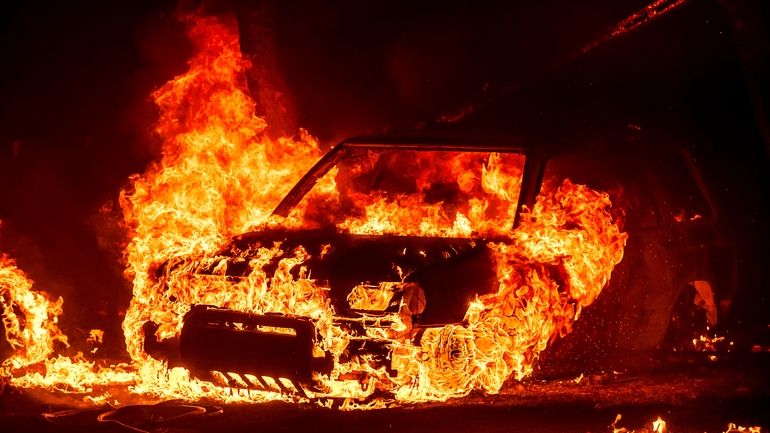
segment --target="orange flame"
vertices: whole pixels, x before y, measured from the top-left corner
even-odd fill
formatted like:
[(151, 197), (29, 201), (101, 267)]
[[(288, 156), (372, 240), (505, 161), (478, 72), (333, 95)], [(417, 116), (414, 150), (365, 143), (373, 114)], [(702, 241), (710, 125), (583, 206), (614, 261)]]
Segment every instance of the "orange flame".
[[(156, 131), (163, 140), (162, 157), (142, 174), (131, 177), (131, 187), (121, 193), (121, 204), (132, 238), (126, 250), (127, 274), (133, 281), (133, 297), (122, 326), (132, 364), (103, 368), (81, 358), (50, 357), (52, 342), (11, 364), (14, 369), (46, 359), (44, 372), (15, 376), (13, 384), (63, 389), (62, 384), (81, 391), (101, 384), (122, 383), (136, 394), (178, 398), (263, 401), (288, 397), (277, 392), (243, 392), (232, 388), (224, 371), (219, 384), (196, 380), (184, 368), (171, 368), (143, 352), (143, 324), (150, 320), (159, 325), (155, 336), (162, 340), (179, 335), (183, 317), (193, 304), (210, 304), (250, 313), (279, 313), (310, 318), (318, 331), (317, 351), (332, 354), (334, 370), (315, 378), (319, 384), (309, 397), (337, 396), (360, 399), (385, 390), (401, 401), (441, 400), (466, 394), (475, 389), (496, 393), (510, 376), (520, 380), (530, 374), (538, 355), (553, 337), (566, 334), (583, 307), (591, 304), (609, 280), (613, 268), (622, 258), (626, 237), (612, 213), (608, 195), (566, 180), (555, 190), (544, 190), (516, 230), (512, 229), (519, 194), (523, 160), (518, 154), (457, 154), (442, 160), (420, 154), (395, 163), (419, 174), (412, 189), (365, 194), (350, 179), (373, 170), (376, 159), (363, 157), (344, 178), (333, 169), (286, 219), (270, 216), (270, 211), (321, 155), (317, 141), (303, 130), (294, 138), (271, 139), (265, 134), (266, 122), (254, 114), (255, 104), (248, 93), (245, 74), (251, 64), (240, 53), (237, 29), (216, 18), (190, 19), (189, 35), (196, 49), (187, 72), (174, 78), (153, 94), (161, 112)], [(463, 323), (426, 329), (419, 343), (409, 338), (410, 320), (408, 314), (392, 314), (390, 328), (368, 329), (366, 335), (390, 341), (395, 376), (384, 371), (365, 356), (342, 363), (341, 356), (353, 335), (333, 322), (335, 314), (323, 282), (314, 280), (305, 266), (312, 254), (303, 247), (286, 250), (280, 244), (256, 246), (239, 257), (250, 270), (241, 278), (225, 278), (229, 259), (213, 255), (234, 235), (267, 226), (310, 227), (332, 224), (347, 233), (472, 237), (502, 236), (510, 241), (487, 244), (496, 262), (497, 284), (495, 292), (477, 297), (469, 306)], [(62, 338), (54, 322), (62, 303), (35, 301), (45, 315), (37, 321), (33, 307), (22, 310), (36, 331), (47, 332), (48, 339)], [(392, 288), (409, 289), (403, 282), (384, 282), (370, 298), (367, 291), (353, 295), (353, 301), (377, 306)], [(451, 187), (457, 199), (425, 201), (436, 179)], [(18, 324), (9, 321), (7, 335), (18, 340)], [(214, 270), (208, 276), (195, 272), (202, 262)], [(15, 267), (8, 267), (10, 277), (19, 274)], [(28, 287), (23, 280), (8, 287)], [(361, 407), (350, 401), (342, 407)], [(278, 263), (268, 272), (265, 264)]]
[[(651, 429), (647, 428), (635, 429), (630, 429), (623, 427), (619, 427), (618, 424), (622, 418), (622, 414), (617, 414), (614, 422), (610, 425), (613, 433), (664, 433), (668, 432), (667, 422), (659, 416), (655, 420), (650, 423)], [(762, 429), (758, 426), (750, 426), (746, 427), (738, 425), (734, 423), (728, 423), (727, 428), (723, 433), (735, 433), (739, 432), (754, 433), (761, 433)]]
[(53, 352), (55, 343), (60, 342), (67, 346), (67, 338), (61, 332), (58, 326), (58, 318), (61, 314), (63, 301), (60, 297), (57, 301), (50, 300), (45, 293), (31, 290), (33, 283), (16, 265), (14, 261), (4, 255), (0, 255), (0, 304), (5, 332), (5, 337), (14, 351), (13, 355), (2, 363), (0, 370), (0, 375), (9, 375), (12, 370), (18, 369), (44, 360)]
[[(275, 204), (320, 155), (317, 142), (302, 130), (299, 139), (283, 138), (273, 141), (264, 134), (266, 122), (254, 114), (255, 103), (248, 94), (245, 73), (251, 64), (241, 55), (237, 30), (213, 18), (197, 18), (188, 32), (196, 48), (196, 55), (189, 61), (190, 71), (170, 81), (153, 94), (161, 113), (156, 131), (164, 139), (161, 160), (153, 165), (141, 176), (132, 177), (132, 189), (123, 192), (121, 202), (126, 220), (133, 226), (134, 236), (126, 252), (130, 275), (134, 282), (134, 294), (124, 325), (129, 353), (136, 360), (144, 358), (141, 348), (141, 324), (150, 319), (165, 325), (169, 320), (162, 316), (174, 309), (171, 305), (159, 306), (163, 303), (148, 276), (154, 267), (168, 259), (179, 256), (193, 256), (214, 251), (233, 235), (245, 232), (264, 222)], [(166, 338), (174, 332), (164, 325), (159, 335)]]

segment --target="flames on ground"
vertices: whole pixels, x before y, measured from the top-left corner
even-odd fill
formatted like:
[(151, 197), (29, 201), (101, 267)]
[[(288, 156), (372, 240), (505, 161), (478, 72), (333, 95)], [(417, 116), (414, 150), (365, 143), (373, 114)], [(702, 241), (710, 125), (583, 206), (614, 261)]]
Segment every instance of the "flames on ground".
[[(622, 415), (618, 414), (613, 422), (610, 426), (612, 429), (612, 433), (666, 433), (671, 431), (668, 426), (667, 422), (659, 416), (653, 421), (648, 424), (649, 427), (645, 426), (637, 429), (627, 429), (629, 428), (619, 426), (620, 422), (622, 419)], [(753, 433), (761, 433), (761, 427), (757, 426), (741, 426), (734, 423), (728, 423), (726, 430), (722, 433), (736, 433), (740, 432)]]
[[(532, 209), (526, 210), (517, 229), (511, 229), (519, 195), (522, 161), (520, 156), (503, 154), (459, 154), (443, 160), (418, 159), (408, 162), (417, 168), (428, 167), (456, 192), (454, 202), (422, 200), (431, 187), (424, 176), (417, 176), (416, 191), (365, 194), (351, 190), (337, 171), (322, 179), (313, 191), (287, 218), (271, 216), (272, 209), (322, 154), (318, 141), (304, 130), (295, 137), (269, 138), (265, 121), (254, 113), (255, 104), (248, 92), (245, 73), (251, 65), (240, 52), (237, 28), (220, 18), (189, 18), (189, 35), (196, 49), (187, 72), (166, 83), (152, 95), (161, 111), (155, 131), (163, 140), (161, 159), (130, 179), (130, 186), (121, 192), (121, 204), (131, 240), (125, 252), (127, 275), (133, 282), (133, 297), (122, 326), (130, 362), (111, 366), (82, 355), (63, 357), (54, 351), (54, 342), (67, 342), (56, 322), (62, 311), (62, 300), (53, 301), (44, 293), (31, 290), (31, 281), (6, 257), (0, 263), (0, 286), (6, 337), (15, 351), (1, 366), (13, 385), (86, 393), (96, 402), (122, 403), (102, 387), (122, 386), (132, 393), (147, 397), (262, 401), (297, 398), (277, 392), (246, 392), (191, 377), (188, 371), (148, 356), (143, 349), (143, 324), (151, 320), (159, 325), (155, 336), (161, 340), (177, 336), (191, 304), (212, 304), (247, 313), (274, 313), (311, 318), (318, 332), (317, 350), (330, 353), (335, 362), (332, 372), (315, 377), (320, 386), (309, 397), (349, 397), (348, 407), (361, 407), (356, 402), (384, 390), (401, 402), (444, 400), (478, 390), (495, 394), (509, 377), (519, 380), (531, 373), (536, 359), (552, 338), (568, 333), (581, 310), (593, 302), (609, 280), (613, 267), (622, 259), (626, 236), (607, 194), (565, 181), (550, 187), (546, 184)], [(203, 260), (221, 249), (232, 236), (266, 227), (307, 228), (319, 225), (322, 217), (347, 233), (508, 239), (488, 244), (496, 262), (497, 291), (477, 297), (468, 307), (463, 323), (428, 329), (417, 344), (408, 336), (409, 325), (401, 315), (392, 316), (393, 325), (377, 336), (390, 340), (396, 375), (390, 375), (364, 357), (352, 362), (337, 362), (352, 336), (332, 322), (335, 314), (323, 282), (313, 280), (303, 267), (310, 255), (303, 247), (286, 252), (280, 244), (262, 245), (248, 256), (249, 274), (240, 280), (195, 278), (189, 268), (177, 267), (158, 278), (160, 264), (181, 257)], [(365, 172), (373, 161), (364, 159), (349, 175)], [(565, 274), (556, 280), (546, 267), (557, 265)], [(264, 264), (279, 257), (279, 265), (269, 274)], [(368, 400), (371, 407), (384, 404), (380, 399)], [(227, 263), (223, 258), (218, 268), (223, 276)], [(329, 209), (346, 209), (329, 217)]]

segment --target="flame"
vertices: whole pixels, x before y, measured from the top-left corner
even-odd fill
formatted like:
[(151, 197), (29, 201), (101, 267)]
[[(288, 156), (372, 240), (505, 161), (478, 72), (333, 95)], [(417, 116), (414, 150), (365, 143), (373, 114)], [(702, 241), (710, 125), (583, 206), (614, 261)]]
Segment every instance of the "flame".
[[(623, 427), (617, 427), (622, 418), (622, 414), (617, 414), (615, 419), (610, 426), (613, 433), (665, 433), (669, 431), (667, 427), (667, 422), (659, 416), (655, 420), (650, 423), (651, 429), (646, 427), (639, 429), (630, 429)], [(746, 427), (738, 425), (734, 423), (728, 423), (727, 429), (722, 433), (736, 433), (740, 432), (753, 433), (761, 433), (762, 429), (758, 426), (752, 426)]]
[(734, 423), (728, 423), (727, 430), (723, 433), (734, 433), (738, 432), (757, 433), (761, 433), (762, 429), (758, 426), (750, 426), (746, 427), (738, 425)]
[[(711, 336), (707, 334), (704, 334), (692, 339), (693, 348), (697, 351), (708, 352), (717, 352), (720, 346), (724, 345), (725, 341), (726, 341), (724, 336), (719, 336), (715, 334)], [(733, 346), (733, 342), (731, 341), (727, 343), (728, 347)]]
[(4, 255), (0, 255), (0, 302), (6, 339), (10, 344), (14, 353), (8, 359), (4, 360), (0, 368), (0, 375), (7, 376), (12, 371), (44, 360), (52, 353), (57, 342), (67, 345), (67, 338), (62, 333), (58, 326), (58, 319), (62, 312), (63, 299), (52, 301), (44, 292), (32, 291), (33, 282), (18, 268), (13, 260)]
[(89, 336), (87, 340), (87, 342), (88, 342), (95, 345), (100, 344), (103, 342), (104, 331), (100, 329), (91, 329), (89, 332)]
[(299, 140), (289, 138), (271, 139), (264, 133), (267, 126), (264, 120), (254, 114), (255, 103), (248, 94), (245, 73), (251, 64), (241, 55), (237, 29), (214, 18), (198, 18), (190, 25), (189, 34), (197, 52), (189, 62), (190, 71), (173, 79), (152, 94), (161, 112), (156, 131), (163, 140), (162, 158), (144, 173), (131, 179), (132, 189), (123, 192), (121, 202), (126, 219), (133, 227), (134, 236), (127, 249), (128, 273), (134, 283), (134, 294), (124, 325), (129, 354), (136, 360), (144, 359), (141, 347), (141, 324), (150, 319), (161, 324), (160, 337), (170, 336), (170, 315), (174, 310), (173, 305), (157, 306), (164, 302), (149, 277), (155, 266), (173, 257), (199, 255), (215, 251), (234, 235), (248, 231), (263, 223), (274, 206), (320, 155), (317, 141), (301, 130)]
[[(196, 49), (188, 70), (152, 93), (161, 113), (155, 130), (163, 140), (162, 157), (142, 174), (130, 177), (130, 187), (121, 193), (121, 206), (132, 238), (126, 249), (127, 275), (133, 282), (133, 296), (122, 327), (131, 364), (106, 366), (77, 355), (52, 357), (53, 341), (66, 341), (55, 325), (62, 306), (28, 290), (31, 285), (13, 265), (4, 261), (0, 272), (9, 341), (23, 353), (4, 362), (13, 370), (44, 360), (44, 371), (15, 374), (13, 384), (96, 393), (95, 400), (108, 398), (97, 387), (122, 383), (133, 393), (161, 398), (213, 398), (225, 401), (293, 400), (275, 382), (272, 391), (243, 391), (231, 383), (241, 380), (227, 372), (216, 373), (212, 382), (195, 379), (185, 368), (171, 367), (143, 351), (145, 322), (158, 324), (154, 337), (162, 341), (180, 335), (184, 316), (194, 304), (207, 304), (249, 313), (278, 313), (312, 320), (318, 335), (314, 353), (329, 353), (334, 365), (332, 371), (314, 376), (318, 384), (308, 397), (346, 397), (342, 408), (383, 406), (381, 398), (360, 402), (380, 391), (399, 401), (444, 400), (478, 390), (497, 393), (509, 377), (519, 380), (531, 374), (538, 356), (551, 340), (567, 333), (583, 308), (594, 302), (622, 257), (627, 235), (622, 232), (608, 195), (566, 180), (555, 188), (543, 190), (514, 231), (513, 225), (521, 184), (524, 156), (509, 154), (458, 153), (440, 159), (430, 154), (414, 153), (390, 161), (405, 172), (419, 174), (409, 182), (396, 172), (383, 181), (386, 186), (372, 193), (361, 189), (361, 181), (378, 169), (376, 155), (368, 154), (356, 161), (342, 177), (336, 168), (327, 174), (286, 219), (269, 215), (272, 209), (322, 154), (318, 141), (302, 129), (296, 137), (270, 138), (248, 92), (245, 73), (251, 66), (240, 52), (237, 28), (219, 18), (189, 18), (189, 35)], [(388, 340), (394, 373), (385, 371), (369, 354), (343, 360), (344, 350), (356, 336), (337, 323), (326, 283), (313, 279), (308, 263), (316, 253), (302, 246), (289, 248), (279, 243), (253, 246), (230, 257), (216, 255), (234, 235), (266, 227), (303, 228), (329, 226), (350, 234), (380, 234), (499, 239), (486, 244), (494, 258), (497, 288), (470, 302), (463, 323), (427, 328), (418, 342), (412, 338), (411, 309), (420, 307), (420, 291), (405, 281), (382, 282), (378, 287), (356, 286), (348, 300), (359, 307), (382, 308), (396, 292), (405, 294), (398, 311), (384, 316), (390, 326), (366, 329), (366, 337)], [(229, 278), (228, 269), (236, 261), (248, 270), (235, 278)], [(12, 306), (17, 305), (27, 319), (23, 330)], [(328, 245), (318, 255), (328, 254)]]

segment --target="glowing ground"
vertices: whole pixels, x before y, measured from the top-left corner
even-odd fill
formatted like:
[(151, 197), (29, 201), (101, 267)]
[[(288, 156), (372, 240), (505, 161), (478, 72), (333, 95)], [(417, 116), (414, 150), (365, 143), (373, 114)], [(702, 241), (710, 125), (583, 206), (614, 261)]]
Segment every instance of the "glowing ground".
[[(112, 409), (88, 407), (68, 413), (58, 412), (83, 407), (80, 396), (16, 390), (5, 387), (0, 398), (0, 431), (80, 432), (85, 431), (132, 431), (112, 420), (149, 432), (272, 431), (356, 432), (360, 431), (429, 432), (612, 432), (611, 424), (618, 413), (624, 416), (616, 426), (638, 431), (651, 431), (651, 421), (660, 416), (667, 422), (667, 432), (724, 432), (728, 423), (759, 426), (766, 432), (770, 421), (770, 357), (765, 353), (707, 363), (698, 360), (650, 361), (654, 368), (636, 373), (614, 373), (586, 375), (580, 380), (531, 380), (523, 384), (507, 384), (498, 395), (475, 395), (441, 404), (424, 404), (369, 411), (342, 412), (309, 405), (274, 403), (250, 405), (220, 405), (208, 402), (197, 402), (202, 408), (180, 407), (183, 403), (127, 407), (104, 418), (105, 422), (99, 422), (96, 418)], [(209, 413), (171, 418), (185, 413), (204, 409)], [(43, 413), (58, 413), (58, 417), (46, 420)]]

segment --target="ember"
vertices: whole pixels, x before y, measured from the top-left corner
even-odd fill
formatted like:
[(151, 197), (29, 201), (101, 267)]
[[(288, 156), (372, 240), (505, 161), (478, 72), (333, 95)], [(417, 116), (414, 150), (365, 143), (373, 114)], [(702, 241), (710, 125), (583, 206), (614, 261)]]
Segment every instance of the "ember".
[[(622, 418), (622, 414), (618, 414), (615, 420), (611, 425), (612, 433), (664, 433), (668, 432), (666, 421), (659, 417), (650, 423), (650, 428), (644, 427), (637, 429), (630, 429), (623, 427), (619, 427), (618, 425)], [(729, 423), (726, 430), (722, 433), (735, 433), (739, 432), (756, 433), (761, 433), (761, 428), (757, 426), (753, 426), (745, 427), (737, 425), (733, 423)]]

